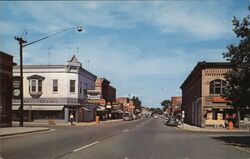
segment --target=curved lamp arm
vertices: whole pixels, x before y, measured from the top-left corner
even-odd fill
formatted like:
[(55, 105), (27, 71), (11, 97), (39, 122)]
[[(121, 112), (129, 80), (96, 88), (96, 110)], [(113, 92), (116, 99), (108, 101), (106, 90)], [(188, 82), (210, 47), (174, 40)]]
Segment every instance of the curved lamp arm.
[(57, 32), (49, 35), (40, 39), (34, 41), (23, 45), (23, 47), (25, 47), (38, 42), (44, 40), (48, 38), (56, 35), (66, 31), (77, 29), (78, 32), (81, 32), (83, 30), (82, 27), (74, 27), (72, 28), (67, 28)]

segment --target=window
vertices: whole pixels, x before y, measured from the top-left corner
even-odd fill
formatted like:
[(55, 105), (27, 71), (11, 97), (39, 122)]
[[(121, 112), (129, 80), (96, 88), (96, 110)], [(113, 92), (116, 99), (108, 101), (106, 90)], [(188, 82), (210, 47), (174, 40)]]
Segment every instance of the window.
[(224, 92), (224, 87), (226, 86), (226, 82), (223, 80), (217, 79), (210, 82), (210, 94), (223, 94)]
[(79, 93), (82, 94), (82, 82), (80, 82), (80, 86)]
[(30, 92), (42, 92), (42, 80), (32, 79), (30, 82), (30, 88), (31, 88)]
[(75, 80), (70, 80), (70, 92), (73, 93), (75, 92)]
[(42, 87), (43, 81), (46, 78), (39, 75), (33, 75), (26, 78), (29, 80), (29, 94), (30, 94), (32, 98), (38, 98), (43, 94), (42, 90), (43, 91)]
[(53, 92), (58, 92), (58, 80), (56, 79), (54, 80), (53, 81)]
[(42, 92), (42, 81), (40, 80), (38, 80), (38, 92)]
[(212, 109), (212, 120), (218, 120), (218, 115), (219, 109)]
[(31, 80), (31, 92), (36, 92), (36, 80)]

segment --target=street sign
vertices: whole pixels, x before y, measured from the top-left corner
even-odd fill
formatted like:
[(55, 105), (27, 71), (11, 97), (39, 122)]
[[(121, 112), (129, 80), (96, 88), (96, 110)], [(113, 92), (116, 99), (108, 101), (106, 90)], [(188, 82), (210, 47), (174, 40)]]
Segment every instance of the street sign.
[(13, 79), (13, 99), (21, 99), (21, 95), (20, 97), (21, 93), (21, 77), (19, 76), (14, 76)]

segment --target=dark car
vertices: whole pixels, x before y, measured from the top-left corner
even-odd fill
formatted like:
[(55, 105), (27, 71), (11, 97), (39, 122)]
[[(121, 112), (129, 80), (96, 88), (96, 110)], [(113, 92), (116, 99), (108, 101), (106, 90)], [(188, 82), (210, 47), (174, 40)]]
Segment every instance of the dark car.
[(178, 122), (176, 118), (172, 117), (171, 117), (166, 121), (166, 125), (171, 126), (178, 126)]

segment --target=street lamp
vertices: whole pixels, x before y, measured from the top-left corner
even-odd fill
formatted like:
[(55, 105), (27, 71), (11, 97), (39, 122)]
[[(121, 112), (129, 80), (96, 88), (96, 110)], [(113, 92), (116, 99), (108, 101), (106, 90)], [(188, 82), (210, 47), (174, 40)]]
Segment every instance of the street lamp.
[(77, 29), (78, 32), (81, 32), (83, 30), (82, 27), (72, 27), (74, 28), (69, 28), (63, 29), (59, 31), (42, 38), (39, 39), (32, 42), (28, 43), (21, 37), (16, 36), (14, 39), (18, 41), (20, 48), (20, 81), (21, 79), (20, 84), (21, 82), (20, 87), (20, 109), (19, 107), (20, 119), (19, 126), (22, 127), (23, 127), (23, 48), (30, 45), (46, 39), (61, 33), (72, 30)]

